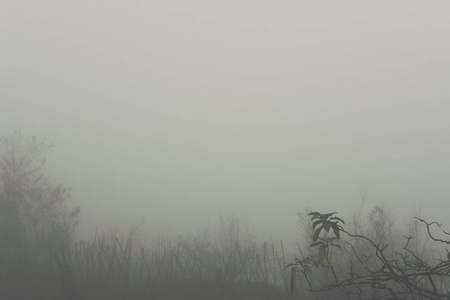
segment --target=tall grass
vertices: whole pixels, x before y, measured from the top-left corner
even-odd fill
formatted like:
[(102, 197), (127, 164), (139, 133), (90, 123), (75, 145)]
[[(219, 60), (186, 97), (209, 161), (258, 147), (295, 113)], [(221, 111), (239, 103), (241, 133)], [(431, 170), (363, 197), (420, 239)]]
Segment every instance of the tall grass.
[(184, 283), (202, 282), (204, 289), (211, 289), (217, 292), (223, 287), (240, 286), (240, 290), (246, 286), (250, 289), (258, 289), (263, 293), (269, 289), (287, 292), (289, 275), (285, 267), (287, 260), (282, 243), (257, 242), (252, 240), (232, 239), (224, 240), (220, 238), (201, 234), (195, 236), (173, 239), (161, 236), (145, 247), (135, 235), (119, 236), (115, 233), (108, 236), (104, 234), (98, 235), (91, 241), (80, 241), (74, 244), (70, 262), (77, 280), (76, 284), (78, 289), (83, 292), (85, 297), (92, 295), (98, 295), (99, 290), (112, 287), (123, 297), (138, 292), (133, 299), (140, 297), (144, 298), (150, 294), (161, 295)]

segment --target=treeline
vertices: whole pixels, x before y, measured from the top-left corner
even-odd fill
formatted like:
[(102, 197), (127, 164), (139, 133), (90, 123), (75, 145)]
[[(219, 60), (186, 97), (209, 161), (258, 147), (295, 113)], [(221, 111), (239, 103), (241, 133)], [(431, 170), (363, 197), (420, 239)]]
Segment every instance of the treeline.
[(97, 233), (93, 240), (75, 240), (73, 234), (79, 219), (80, 208), (70, 208), (70, 189), (51, 180), (45, 173), (45, 155), (52, 145), (44, 139), (33, 137), (23, 138), (19, 132), (0, 138), (0, 299), (136, 299), (391, 299), (450, 299), (450, 255), (448, 251), (450, 234), (441, 228), (439, 222), (425, 220), (419, 216), (412, 219), (407, 229), (400, 230), (387, 205), (377, 205), (365, 216), (360, 208), (350, 220), (344, 220), (336, 213), (311, 212), (299, 213), (300, 228), (292, 227), (299, 237), (296, 250), (287, 252), (282, 242), (268, 242), (258, 241), (248, 233), (243, 221), (236, 217), (219, 220), (219, 229), (216, 233), (207, 232), (171, 239), (162, 236), (152, 241), (145, 241), (136, 229), (125, 235), (114, 233)]

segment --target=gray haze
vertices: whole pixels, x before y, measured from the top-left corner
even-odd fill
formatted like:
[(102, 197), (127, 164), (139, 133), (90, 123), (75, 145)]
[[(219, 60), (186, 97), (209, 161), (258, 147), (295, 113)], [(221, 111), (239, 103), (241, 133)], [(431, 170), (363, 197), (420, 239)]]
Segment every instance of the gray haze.
[(145, 231), (152, 233), (182, 234), (216, 225), (220, 211), (226, 216), (235, 212), (247, 221), (257, 235), (274, 238), (291, 238), (296, 232), (296, 213), (308, 207), (325, 212), (336, 211), (347, 214), (359, 207), (362, 190), (367, 189), (370, 204), (386, 202), (399, 214), (405, 209), (408, 216), (422, 206), (425, 215), (444, 221), (448, 216), (450, 189), (450, 84), (450, 1), (347, 1), (227, 0), (107, 1), (5, 0), (0, 3), (0, 132), (5, 135), (19, 129), (23, 133), (44, 136), (57, 145), (49, 157), (49, 175), (73, 188), (73, 204), (83, 208), (79, 233), (91, 233), (97, 224), (105, 228), (118, 226), (125, 230), (145, 220)]

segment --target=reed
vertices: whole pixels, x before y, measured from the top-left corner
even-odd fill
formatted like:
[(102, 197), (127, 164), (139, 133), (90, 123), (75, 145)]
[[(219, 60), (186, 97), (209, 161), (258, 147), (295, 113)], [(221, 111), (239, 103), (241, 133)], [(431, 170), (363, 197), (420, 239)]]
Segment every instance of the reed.
[[(168, 283), (196, 280), (206, 282), (214, 280), (222, 285), (237, 283), (252, 286), (257, 285), (274, 286), (287, 293), (289, 277), (285, 269), (286, 259), (282, 243), (268, 242), (258, 243), (254, 241), (230, 240), (222, 241), (206, 236), (199, 237), (181, 238), (175, 240), (160, 236), (146, 248), (134, 243), (134, 236), (118, 236), (117, 232), (108, 238), (104, 233), (96, 235), (92, 241), (81, 241), (74, 243), (71, 264), (76, 267), (75, 271), (81, 289), (90, 290), (88, 286), (98, 287), (102, 286), (127, 288), (145, 286), (147, 290), (159, 290)], [(220, 269), (220, 280), (216, 280)]]
[[(52, 282), (45, 294), (45, 299), (68, 299), (72, 300), (105, 299), (169, 299), (166, 296), (176, 287), (181, 290), (189, 286), (203, 286), (210, 294), (203, 297), (218, 299), (216, 293), (244, 293), (247, 286), (250, 291), (255, 288), (267, 292), (267, 287), (274, 287), (287, 293), (287, 283), (285, 264), (286, 260), (282, 243), (268, 242), (258, 242), (245, 236), (231, 235), (222, 235), (216, 236), (205, 234), (193, 235), (172, 239), (160, 235), (154, 240), (145, 244), (133, 232), (127, 235), (122, 235), (117, 232), (109, 233), (101, 233), (97, 229), (93, 239), (74, 241), (70, 250), (66, 255), (58, 253), (52, 261), (53, 267), (52, 275), (44, 278)], [(3, 280), (0, 291), (4, 290), (7, 281)], [(1, 276), (8, 277), (5, 272), (3, 268)]]

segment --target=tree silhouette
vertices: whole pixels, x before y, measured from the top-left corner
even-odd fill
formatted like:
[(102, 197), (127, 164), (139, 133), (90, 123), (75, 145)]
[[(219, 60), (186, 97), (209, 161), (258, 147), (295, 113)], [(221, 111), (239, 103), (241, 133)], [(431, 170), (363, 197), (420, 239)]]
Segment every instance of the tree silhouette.
[(67, 204), (70, 194), (70, 190), (61, 184), (56, 184), (45, 175), (46, 154), (53, 144), (48, 143), (45, 139), (32, 136), (25, 138), (18, 131), (8, 136), (0, 137), (0, 260), (10, 262), (15, 260), (32, 259), (40, 260), (51, 259), (53, 251), (61, 251), (61, 247), (68, 247), (75, 227), (78, 223), (79, 208), (68, 209)]

